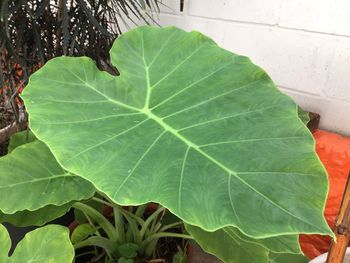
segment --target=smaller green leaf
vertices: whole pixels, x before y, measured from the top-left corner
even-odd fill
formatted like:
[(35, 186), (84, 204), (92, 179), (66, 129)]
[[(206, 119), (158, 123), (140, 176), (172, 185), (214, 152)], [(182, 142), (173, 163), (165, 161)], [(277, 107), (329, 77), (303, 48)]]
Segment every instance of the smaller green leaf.
[(137, 256), (137, 253), (139, 249), (138, 245), (137, 245), (133, 243), (127, 243), (122, 245), (117, 248), (117, 251), (122, 257), (130, 259), (131, 258), (133, 258)]
[(35, 225), (36, 226), (40, 226), (45, 224), (53, 220), (62, 216), (68, 212), (72, 205), (76, 201), (59, 206), (49, 205), (42, 208), (34, 211), (30, 211), (26, 210), (17, 212), (14, 214), (5, 214), (0, 212), (0, 223), (7, 222), (19, 227), (23, 227)]
[(0, 159), (0, 188), (2, 196), (0, 200), (0, 210), (6, 214), (13, 214), (19, 211), (34, 211), (49, 205), (61, 206), (75, 200), (82, 200), (90, 198), (95, 192), (94, 186), (89, 182), (81, 177), (67, 172), (62, 169), (49, 149), (43, 142), (36, 140), (36, 141), (19, 146), (9, 154)]
[(29, 130), (30, 131), (23, 131), (15, 134), (11, 136), (10, 141), (10, 143), (8, 149), (8, 153), (10, 153), (16, 148), (24, 144), (32, 142), (36, 140), (37, 140), (33, 133)]
[(269, 256), (269, 263), (307, 263), (308, 261), (308, 259), (304, 256), (300, 254), (285, 254), (271, 253)]
[(77, 226), (74, 230), (72, 234), (71, 239), (72, 243), (75, 244), (81, 241), (82, 241), (92, 234), (96, 232), (96, 227), (90, 224), (86, 223), (87, 224), (82, 224)]
[[(102, 204), (93, 200), (87, 200), (82, 202), (83, 203), (93, 208), (101, 213), (103, 212), (103, 210), (104, 204)], [(81, 224), (86, 223), (87, 221), (86, 215), (80, 210), (76, 209), (74, 211), (75, 220)]]
[(235, 236), (231, 236), (222, 230), (218, 230), (214, 232), (207, 232), (197, 227), (186, 225), (187, 230), (194, 238), (202, 248), (204, 250), (209, 253), (214, 255), (226, 263), (253, 263), (251, 262), (267, 263), (268, 257), (268, 250), (256, 244), (247, 242), (244, 241)]
[(226, 263), (248, 263), (252, 262), (267, 263), (269, 262), (269, 255), (274, 252), (285, 253), (290, 253), (301, 254), (297, 235), (293, 236), (280, 236), (263, 239), (253, 239), (246, 236), (236, 229), (232, 227), (228, 227), (212, 232), (205, 231), (198, 227), (192, 226), (185, 224), (186, 229), (204, 250), (216, 256)]
[(10, 237), (5, 227), (1, 224), (0, 225), (0, 262), (8, 262), (8, 253), (10, 249), (11, 245), (11, 242)]
[(69, 263), (73, 262), (74, 256), (74, 249), (69, 239), (69, 232), (67, 228), (56, 225), (49, 225), (35, 230), (28, 233), (24, 238), (17, 246), (12, 256), (8, 258), (10, 239), (6, 229), (3, 225), (0, 225), (0, 262), (13, 263), (33, 262), (38, 263)]
[(123, 257), (119, 259), (118, 262), (119, 263), (134, 263), (134, 260), (130, 259), (126, 259)]

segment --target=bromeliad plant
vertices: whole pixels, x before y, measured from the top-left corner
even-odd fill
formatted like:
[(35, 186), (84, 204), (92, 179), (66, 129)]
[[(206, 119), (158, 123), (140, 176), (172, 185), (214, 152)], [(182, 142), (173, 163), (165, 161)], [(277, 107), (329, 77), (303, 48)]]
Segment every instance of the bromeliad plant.
[[(197, 32), (188, 33), (173, 27), (160, 29), (146, 26), (135, 29), (117, 38), (110, 52), (111, 60), (120, 73), (118, 77), (99, 71), (91, 59), (62, 57), (53, 59), (32, 76), (22, 96), (29, 114), (31, 130), (39, 140), (20, 146), (0, 160), (2, 197), (0, 207), (6, 218), (23, 213), (34, 214), (37, 218), (45, 210), (65, 211), (76, 201), (90, 199), (96, 190), (115, 206), (131, 206), (155, 202), (161, 204), (184, 222), (187, 233), (206, 250), (226, 262), (238, 263), (253, 262), (305, 262), (299, 255), (298, 233), (332, 234), (323, 217), (323, 212), (327, 189), (326, 173), (315, 153), (312, 136), (298, 116), (298, 108), (292, 100), (278, 90), (266, 73), (245, 57), (234, 54), (219, 47), (210, 39)], [(114, 226), (118, 229), (118, 219)]]

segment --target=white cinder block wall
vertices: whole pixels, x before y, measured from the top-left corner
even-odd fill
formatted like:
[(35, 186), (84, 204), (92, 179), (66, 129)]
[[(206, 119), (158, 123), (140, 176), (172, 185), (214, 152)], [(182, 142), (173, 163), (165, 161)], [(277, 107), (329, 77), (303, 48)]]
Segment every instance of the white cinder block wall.
[(291, 96), (306, 110), (321, 113), (321, 127), (328, 130), (350, 135), (350, 0), (188, 0), (184, 0), (185, 5), (183, 12), (180, 12), (180, 0), (162, 0), (167, 7), (163, 7), (159, 18), (161, 25), (175, 25), (186, 30), (197, 30), (212, 37), (219, 45), (233, 52), (248, 56), (257, 64), (266, 70), (275, 82), (283, 91)]

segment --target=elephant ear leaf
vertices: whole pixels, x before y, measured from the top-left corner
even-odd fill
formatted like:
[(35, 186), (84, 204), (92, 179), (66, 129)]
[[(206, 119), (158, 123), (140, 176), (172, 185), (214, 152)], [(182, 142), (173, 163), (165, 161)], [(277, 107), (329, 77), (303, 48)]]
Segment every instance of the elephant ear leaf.
[(70, 210), (75, 201), (73, 201), (60, 206), (48, 205), (35, 211), (31, 211), (27, 210), (19, 211), (13, 214), (7, 214), (0, 212), (0, 223), (7, 222), (19, 227), (34, 226), (40, 226), (45, 224), (64, 215)]
[(69, 239), (69, 232), (67, 228), (56, 225), (51, 225), (29, 232), (17, 246), (13, 254), (9, 257), (8, 255), (10, 247), (10, 238), (5, 227), (0, 224), (0, 262), (13, 263), (31, 262), (42, 263), (69, 263), (73, 262), (74, 256), (74, 249)]
[(296, 104), (287, 96), (280, 92), (265, 72), (245, 57), (234, 54), (219, 47), (209, 38), (197, 32), (188, 33), (174, 27), (156, 28), (145, 26), (133, 30), (117, 38), (110, 52), (111, 60), (121, 74), (115, 76), (99, 71), (92, 60), (83, 57), (77, 58), (62, 57), (53, 59), (33, 75), (22, 95), (30, 117), (30, 126), (34, 134), (48, 145), (60, 164), (68, 171), (81, 176), (92, 182), (97, 188), (115, 202), (122, 205), (134, 205), (154, 201), (162, 204), (187, 223), (199, 226), (207, 231), (214, 231), (226, 226), (235, 226), (247, 235), (259, 238), (283, 234), (310, 233), (332, 234), (323, 217), (323, 210), (328, 186), (327, 176), (314, 150), (313, 138), (298, 116)]
[(36, 141), (19, 146), (13, 150), (10, 154), (0, 158), (0, 187), (2, 196), (0, 200), (0, 211), (6, 214), (13, 214), (20, 211), (34, 211), (42, 208), (48, 205), (59, 206), (64, 205), (75, 200), (81, 200), (89, 198), (94, 194), (95, 189), (92, 184), (80, 177), (72, 174), (63, 170), (54, 157), (47, 146), (42, 142), (36, 139)]
[[(239, 231), (232, 227), (226, 227), (214, 232), (207, 232), (198, 227), (192, 226), (186, 224), (186, 229), (204, 250), (216, 256), (226, 263), (248, 263), (252, 262), (267, 263), (274, 259), (286, 254), (300, 255), (302, 253), (300, 249), (297, 235), (289, 236), (280, 236), (262, 239), (253, 239), (244, 235)], [(279, 263), (283, 261), (275, 261)], [(275, 255), (272, 258), (271, 254)]]

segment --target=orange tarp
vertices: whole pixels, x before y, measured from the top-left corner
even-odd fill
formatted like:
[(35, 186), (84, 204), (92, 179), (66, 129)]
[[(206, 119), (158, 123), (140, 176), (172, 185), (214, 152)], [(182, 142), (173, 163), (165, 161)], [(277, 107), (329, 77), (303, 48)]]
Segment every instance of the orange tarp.
[[(318, 130), (313, 133), (316, 143), (316, 150), (329, 175), (330, 188), (326, 204), (325, 212), (324, 213), (329, 226), (334, 230), (334, 225), (340, 206), (347, 179), (350, 169), (350, 138), (346, 138), (337, 134), (319, 130)], [(331, 240), (332, 238), (318, 235), (301, 235), (300, 238), (301, 247), (306, 256), (311, 259), (328, 251)]]

